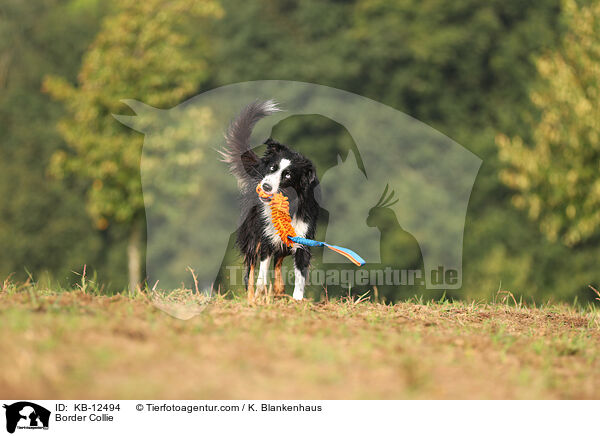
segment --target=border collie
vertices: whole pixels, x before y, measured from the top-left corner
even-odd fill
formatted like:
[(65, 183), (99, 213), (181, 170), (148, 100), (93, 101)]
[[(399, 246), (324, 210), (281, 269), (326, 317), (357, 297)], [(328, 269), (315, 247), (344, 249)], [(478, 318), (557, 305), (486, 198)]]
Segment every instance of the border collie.
[[(261, 158), (251, 149), (250, 140), (253, 127), (262, 118), (279, 111), (276, 103), (270, 100), (263, 102), (254, 102), (245, 107), (238, 116), (230, 125), (225, 136), (226, 142), (225, 148), (221, 153), (231, 172), (237, 179), (241, 193), (242, 205), (241, 223), (237, 236), (237, 244), (242, 253), (246, 269), (245, 280), (249, 301), (254, 301), (255, 287), (255, 279), (257, 292), (265, 292), (267, 288), (270, 262), (274, 260), (275, 270), (273, 288), (274, 296), (282, 296), (284, 292), (284, 284), (281, 270), (283, 259), (289, 255), (294, 255), (295, 284), (293, 294), (293, 299), (302, 300), (311, 256), (309, 247), (296, 244), (289, 247), (282, 242), (271, 221), (271, 212), (268, 204), (269, 200), (263, 200), (255, 193), (258, 183), (267, 194), (282, 193), (289, 198), (292, 224), (298, 236), (313, 239), (315, 234), (319, 208), (315, 195), (318, 184), (315, 167), (309, 159), (271, 138), (265, 140), (266, 150)], [(255, 278), (255, 270), (259, 263), (258, 277)]]

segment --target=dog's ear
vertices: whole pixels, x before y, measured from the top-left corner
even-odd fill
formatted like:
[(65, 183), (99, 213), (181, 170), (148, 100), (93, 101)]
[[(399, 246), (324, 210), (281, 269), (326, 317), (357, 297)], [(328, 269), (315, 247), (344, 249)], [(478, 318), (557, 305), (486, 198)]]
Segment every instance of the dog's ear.
[(301, 177), (302, 195), (305, 199), (314, 198), (315, 200), (319, 196), (318, 187), (318, 183), (315, 167), (310, 162), (304, 170)]
[(309, 168), (308, 175), (310, 185), (311, 184), (315, 182), (317, 178), (316, 171), (315, 167), (311, 164)]
[(264, 143), (267, 147), (267, 152), (272, 152), (272, 153), (281, 151), (283, 149), (283, 145), (269, 137)]
[(313, 186), (317, 178), (316, 173), (315, 167), (312, 163), (308, 163), (308, 164), (303, 171), (302, 178), (302, 186), (307, 190), (311, 189)]

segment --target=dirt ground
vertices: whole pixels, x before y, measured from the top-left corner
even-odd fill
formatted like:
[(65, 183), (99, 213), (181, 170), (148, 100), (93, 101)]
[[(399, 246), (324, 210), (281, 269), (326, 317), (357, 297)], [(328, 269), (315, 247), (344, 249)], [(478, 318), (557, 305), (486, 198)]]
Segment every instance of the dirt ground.
[(148, 296), (99, 296), (80, 291), (54, 292), (25, 287), (5, 289), (0, 293), (0, 397), (7, 399), (142, 399), (146, 398), (189, 399), (580, 399), (600, 398), (600, 322), (594, 307), (579, 310), (568, 306), (550, 306), (535, 309), (504, 304), (447, 303), (404, 303), (390, 306), (349, 299), (324, 303), (294, 302), (288, 299), (250, 307), (245, 301), (217, 298), (196, 308), (197, 315), (187, 320), (178, 319), (157, 308)]

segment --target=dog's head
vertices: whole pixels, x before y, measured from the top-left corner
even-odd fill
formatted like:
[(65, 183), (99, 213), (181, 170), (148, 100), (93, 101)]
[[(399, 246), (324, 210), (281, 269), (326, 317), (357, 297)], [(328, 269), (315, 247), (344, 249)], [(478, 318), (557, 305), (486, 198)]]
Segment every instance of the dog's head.
[(265, 143), (267, 147), (264, 155), (261, 159), (260, 167), (260, 172), (262, 176), (260, 183), (263, 190), (268, 194), (273, 194), (277, 192), (282, 192), (285, 196), (295, 195), (308, 197), (311, 194), (317, 182), (316, 171), (314, 165), (310, 160), (299, 153), (293, 151), (285, 145), (275, 141), (270, 138)]

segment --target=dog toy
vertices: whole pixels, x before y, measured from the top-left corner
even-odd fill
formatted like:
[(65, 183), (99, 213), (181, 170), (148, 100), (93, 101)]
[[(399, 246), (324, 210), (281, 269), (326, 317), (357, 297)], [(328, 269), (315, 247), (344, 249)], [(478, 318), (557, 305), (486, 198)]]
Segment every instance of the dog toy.
[(358, 254), (351, 250), (346, 248), (333, 245), (324, 242), (298, 237), (291, 223), (291, 217), (289, 213), (289, 202), (287, 197), (280, 193), (268, 194), (263, 190), (259, 183), (256, 189), (258, 196), (265, 199), (270, 199), (269, 204), (271, 212), (271, 219), (274, 227), (283, 243), (290, 247), (295, 243), (310, 246), (324, 246), (346, 257), (357, 266), (363, 266), (366, 262)]

